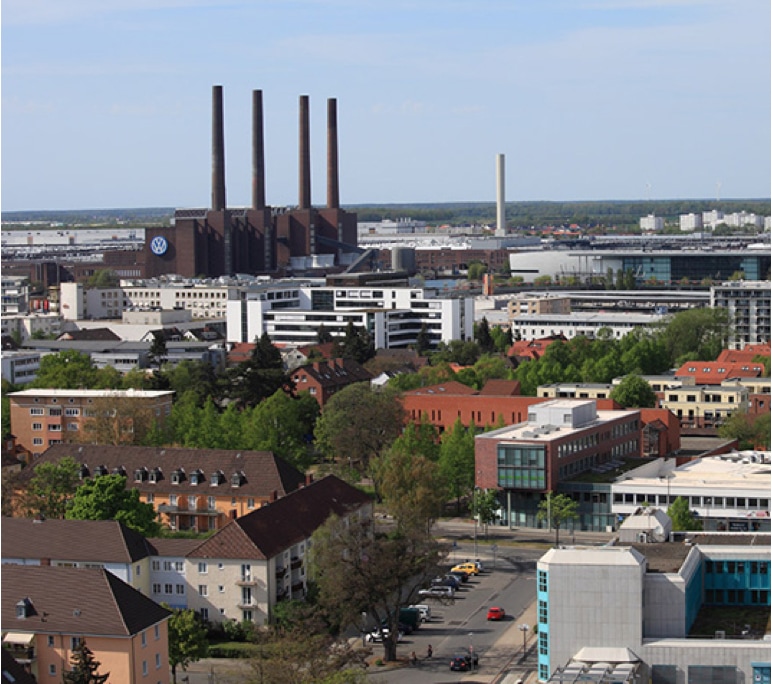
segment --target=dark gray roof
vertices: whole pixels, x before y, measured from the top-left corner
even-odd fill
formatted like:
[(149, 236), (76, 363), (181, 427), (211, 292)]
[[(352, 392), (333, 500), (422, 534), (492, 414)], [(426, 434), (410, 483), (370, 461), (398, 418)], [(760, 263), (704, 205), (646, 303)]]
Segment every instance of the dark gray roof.
[(270, 559), (295, 544), (309, 538), (333, 514), (343, 517), (372, 502), (371, 498), (365, 493), (333, 475), (329, 475), (298, 490), (287, 496), (237, 519), (202, 543), (190, 553), (188, 557), (221, 558), (245, 558)]
[[(171, 613), (106, 570), (49, 566), (28, 566), (5, 564), (2, 568), (2, 630), (36, 633), (63, 633), (69, 635), (131, 636), (167, 618)], [(16, 605), (26, 599), (29, 603), (30, 609), (27, 617), (17, 618)]]

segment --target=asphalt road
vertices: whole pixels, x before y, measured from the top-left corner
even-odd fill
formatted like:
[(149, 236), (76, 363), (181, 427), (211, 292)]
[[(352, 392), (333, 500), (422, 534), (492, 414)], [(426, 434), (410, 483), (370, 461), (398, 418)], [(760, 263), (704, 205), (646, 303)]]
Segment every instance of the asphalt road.
[[(535, 599), (535, 565), (543, 550), (496, 548), (496, 564), (493, 568), (493, 549), (489, 546), (478, 546), (478, 555), (486, 568), (486, 572), (470, 579), (457, 594), (453, 603), (436, 601), (431, 602), (433, 620), (403, 639), (398, 646), (398, 657), (403, 660), (414, 650), (418, 657), (418, 665), (393, 669), (373, 665), (367, 675), (370, 682), (410, 684), (424, 682), (491, 682), (522, 650), (522, 632), (518, 630), (519, 618)], [(479, 657), (479, 671), (472, 673), (452, 672), (448, 667), (453, 654), (467, 654), (471, 648)], [(487, 622), (487, 608), (493, 605), (504, 607), (508, 617), (500, 622)], [(474, 549), (472, 544), (458, 543), (454, 552), (458, 561), (472, 557)], [(433, 658), (426, 659), (427, 648), (430, 643), (433, 648)], [(380, 646), (373, 645), (373, 655), (378, 655)]]

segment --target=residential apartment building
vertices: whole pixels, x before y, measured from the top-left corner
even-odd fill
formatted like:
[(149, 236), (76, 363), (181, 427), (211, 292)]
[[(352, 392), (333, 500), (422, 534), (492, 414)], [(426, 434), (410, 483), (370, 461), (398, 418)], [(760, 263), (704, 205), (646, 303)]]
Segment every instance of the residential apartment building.
[(552, 399), (558, 398), (581, 399), (608, 399), (614, 386), (609, 383), (554, 383), (549, 385), (542, 385), (537, 388), (537, 396)]
[(521, 316), (552, 314), (571, 314), (571, 301), (570, 297), (560, 295), (545, 293), (522, 293), (507, 301), (507, 310), (510, 321)]
[(138, 490), (142, 501), (152, 504), (160, 515), (162, 523), (172, 529), (206, 531), (222, 528), (230, 521), (285, 496), (308, 482), (306, 476), (270, 452), (124, 446), (58, 444), (51, 447), (23, 474), (28, 478), (34, 476), (34, 469), (41, 463), (55, 463), (68, 455), (82, 465), (82, 477), (97, 477), (103, 474), (121, 474), (127, 477), (126, 486)]
[[(649, 681), (655, 684), (668, 682), (743, 681), (767, 682), (770, 673), (768, 612), (770, 603), (770, 535), (714, 534), (693, 533), (680, 541), (596, 547), (566, 547), (550, 549), (537, 563), (538, 634), (538, 680), (544, 682), (584, 681), (589, 683)], [(737, 632), (694, 633), (693, 628), (702, 608), (755, 606), (763, 617), (756, 626), (737, 625)]]
[(295, 369), (291, 376), (296, 392), (307, 392), (314, 397), (322, 408), (335, 393), (354, 383), (371, 381), (374, 376), (354, 360), (338, 358), (328, 360), (313, 362)]
[(204, 618), (216, 622), (227, 620), (247, 620), (262, 624), (269, 620), (277, 601), (305, 598), (309, 576), (308, 555), (312, 535), (331, 515), (354, 520), (372, 520), (373, 502), (369, 496), (334, 476), (329, 475), (245, 516), (236, 519), (187, 554), (185, 568), (189, 586), (188, 607), (194, 609)]
[(653, 232), (662, 231), (665, 225), (664, 218), (655, 216), (654, 214), (650, 214), (644, 217), (641, 217), (639, 223), (641, 231), (646, 232)]
[(444, 342), (473, 339), (474, 301), (469, 298), (441, 298), (429, 289), (375, 285), (371, 287), (323, 286), (314, 287), (279, 283), (241, 291), (232, 295), (228, 302), (227, 325), (227, 342), (252, 342), (266, 333), (275, 344), (304, 345), (316, 342), (321, 327), (333, 337), (343, 336), (349, 323), (367, 330), (376, 349), (405, 348), (415, 343), (422, 329), (426, 330), (432, 347)]
[(0, 312), (3, 317), (10, 315), (26, 314), (29, 310), (29, 282), (26, 277), (18, 276), (2, 276), (0, 279)]
[(26, 341), (34, 335), (53, 336), (60, 334), (62, 327), (62, 319), (59, 314), (51, 313), (28, 313), (26, 314), (4, 315), (0, 321), (2, 335), (14, 336)]
[(621, 464), (623, 459), (640, 457), (642, 446), (641, 420), (639, 410), (598, 410), (594, 400), (548, 400), (528, 408), (527, 421), (478, 435), (475, 439), (476, 486), (498, 491), (503, 524), (538, 528), (537, 510), (543, 495), (558, 488), (559, 483), (583, 472), (602, 471)]
[(76, 520), (3, 517), (1, 542), (3, 564), (105, 569), (138, 591), (148, 596), (151, 584), (149, 556), (151, 548), (143, 536), (137, 532), (114, 520)]
[(155, 684), (168, 684), (170, 680), (168, 637), (169, 612), (105, 569), (43, 566), (24, 566), (7, 564), (2, 569), (2, 627), (4, 647), (41, 682), (61, 682), (63, 672), (70, 670), (74, 650), (84, 641), (100, 665), (99, 674), (110, 673), (110, 681), (134, 684), (149, 682)]
[(11, 428), (17, 439), (17, 443), (38, 456), (50, 446), (82, 441), (86, 421), (111, 410), (116, 417), (116, 430), (133, 432), (135, 419), (147, 418), (162, 423), (171, 412), (173, 391), (139, 390), (28, 389), (9, 394)]
[[(746, 280), (722, 283), (711, 287), (711, 307), (728, 309), (730, 324), (729, 349), (741, 349), (747, 345), (769, 344), (772, 319), (770, 315), (771, 307), (770, 280)], [(769, 278), (769, 270), (760, 276)]]
[(663, 393), (663, 397), (660, 402), (660, 407), (668, 409), (678, 416), (681, 423), (682, 428), (713, 428), (721, 424), (728, 416), (736, 411), (748, 411), (750, 406), (748, 388), (736, 383), (734, 384), (685, 386), (680, 387), (668, 387)]
[(612, 511), (615, 516), (629, 516), (641, 505), (658, 506), (666, 510), (678, 497), (686, 498), (690, 508), (702, 522), (704, 530), (738, 532), (770, 532), (770, 452), (736, 452), (691, 460), (675, 468), (673, 461), (655, 461), (628, 472), (611, 485), (612, 499)]

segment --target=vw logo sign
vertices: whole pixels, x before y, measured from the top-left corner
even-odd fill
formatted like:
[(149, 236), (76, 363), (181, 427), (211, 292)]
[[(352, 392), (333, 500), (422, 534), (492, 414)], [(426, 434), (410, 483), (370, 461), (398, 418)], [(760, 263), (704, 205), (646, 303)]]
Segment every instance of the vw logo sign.
[(155, 236), (152, 240), (150, 244), (150, 248), (153, 254), (160, 256), (164, 255), (168, 248), (168, 242), (165, 237), (159, 236)]

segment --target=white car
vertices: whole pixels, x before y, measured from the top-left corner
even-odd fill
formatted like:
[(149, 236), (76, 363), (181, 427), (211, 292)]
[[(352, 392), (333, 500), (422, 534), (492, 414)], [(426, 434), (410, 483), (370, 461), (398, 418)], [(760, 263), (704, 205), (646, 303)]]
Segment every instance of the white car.
[(433, 586), (429, 588), (420, 590), (417, 594), (422, 597), (445, 598), (453, 598), (455, 591), (454, 587), (439, 585), (437, 586)]
[(418, 610), (420, 615), (421, 622), (427, 622), (431, 620), (431, 609), (429, 605), (423, 604), (417, 604), (409, 606), (410, 608)]
[[(389, 627), (385, 627), (382, 629), (375, 629), (367, 634), (367, 641), (373, 643), (382, 642), (385, 637), (389, 636), (390, 632)], [(404, 635), (403, 635), (402, 631), (398, 632), (397, 641), (401, 641)]]

